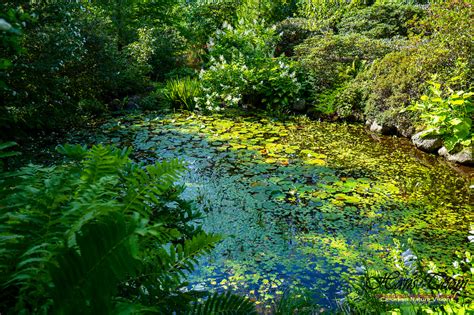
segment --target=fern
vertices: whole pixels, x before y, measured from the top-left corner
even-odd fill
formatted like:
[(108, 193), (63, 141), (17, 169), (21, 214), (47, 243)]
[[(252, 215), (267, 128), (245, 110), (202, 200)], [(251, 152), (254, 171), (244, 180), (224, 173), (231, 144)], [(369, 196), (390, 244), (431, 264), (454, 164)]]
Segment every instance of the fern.
[(5, 152), (5, 150), (17, 145), (15, 142), (0, 142), (0, 159), (17, 155), (19, 154), (18, 152), (14, 152), (10, 151), (11, 152)]
[(244, 298), (233, 294), (229, 292), (223, 296), (216, 294), (207, 299), (204, 303), (200, 304), (195, 304), (194, 308), (186, 314), (201, 315), (206, 315), (231, 314), (236, 315), (240, 314), (245, 315), (257, 314), (255, 310), (255, 306), (251, 302)]
[[(73, 162), (53, 167), (28, 166), (14, 173), (0, 174), (0, 242), (0, 279), (2, 304), (0, 312), (8, 314), (15, 313), (108, 314), (121, 312), (178, 314), (200, 309), (196, 301), (205, 295), (199, 292), (182, 290), (186, 285), (186, 275), (193, 270), (199, 256), (210, 252), (220, 237), (203, 232), (196, 222), (201, 216), (188, 201), (182, 199), (181, 194), (184, 188), (175, 184), (184, 168), (183, 164), (176, 160), (146, 166), (133, 163), (129, 157), (131, 150), (99, 145), (87, 150), (83, 147), (67, 145), (58, 147), (58, 151), (69, 157)], [(250, 303), (236, 297), (226, 296), (213, 296), (204, 303), (213, 310), (241, 309)]]
[(139, 246), (133, 222), (126, 222), (126, 218), (121, 215), (109, 215), (100, 220), (86, 224), (77, 235), (77, 247), (67, 247), (58, 253), (57, 264), (51, 268), (52, 281), (54, 285), (51, 294), (55, 303), (55, 312), (69, 314), (107, 314), (113, 310), (112, 297), (117, 293), (117, 285), (121, 280), (134, 273), (139, 269), (138, 250)]

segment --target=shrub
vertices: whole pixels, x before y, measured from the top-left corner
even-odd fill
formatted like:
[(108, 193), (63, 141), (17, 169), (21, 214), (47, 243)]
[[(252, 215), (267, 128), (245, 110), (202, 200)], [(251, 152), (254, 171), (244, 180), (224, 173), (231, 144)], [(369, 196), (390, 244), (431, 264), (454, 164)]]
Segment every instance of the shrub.
[(200, 73), (200, 77), (203, 87), (203, 95), (198, 101), (199, 108), (206, 110), (219, 110), (225, 107), (248, 106), (270, 109), (288, 109), (291, 103), (297, 100), (301, 89), (301, 85), (298, 81), (296, 71), (297, 69), (295, 65), (284, 58), (271, 58), (260, 60), (259, 65), (255, 60), (252, 65), (248, 66), (243, 59), (228, 64), (223, 57), (218, 60), (214, 59), (214, 63), (208, 70), (204, 70)]
[(210, 35), (220, 28), (221, 28), (224, 22), (227, 22), (233, 24), (237, 19), (236, 11), (239, 3), (232, 0), (215, 0), (213, 1), (197, 1), (189, 6), (189, 30), (190, 34), (189, 38), (193, 39), (194, 43), (196, 49), (202, 49), (209, 39)]
[(95, 99), (84, 99), (80, 101), (79, 100), (78, 109), (81, 111), (85, 113), (90, 113), (98, 115), (102, 113), (106, 112), (107, 109), (105, 105), (99, 101)]
[(24, 54), (12, 56), (12, 65), (6, 72), (6, 84), (10, 89), (0, 91), (2, 97), (8, 105), (7, 111), (15, 122), (29, 128), (50, 127), (77, 121), (78, 104), (81, 99), (96, 99), (102, 102), (106, 102), (116, 97), (120, 98), (129, 93), (142, 91), (146, 83), (143, 69), (128, 60), (126, 55), (119, 50), (111, 34), (107, 32), (107, 22), (85, 13), (80, 3), (57, 3), (51, 4), (39, 3), (29, 6), (30, 14), (38, 17), (25, 25), (21, 43), (24, 48)]
[(259, 20), (265, 20), (272, 24), (276, 23), (292, 16), (296, 12), (298, 0), (242, 0), (237, 10), (237, 15), (238, 19), (243, 19), (248, 21)]
[(209, 61), (205, 68), (200, 72), (200, 80), (202, 84), (203, 95), (198, 100), (198, 108), (202, 110), (220, 110), (225, 107), (250, 106), (275, 110), (280, 109), (288, 109), (291, 102), (296, 101), (302, 88), (297, 78), (296, 64), (283, 57), (274, 59), (274, 54), (277, 37), (274, 27), (268, 28), (262, 20), (249, 21), (242, 18), (235, 27), (227, 23), (224, 24), (222, 29), (216, 32), (216, 37), (210, 40), (209, 46)]
[(294, 51), (296, 46), (302, 43), (305, 39), (309, 37), (311, 33), (308, 27), (306, 20), (301, 18), (292, 18), (284, 20), (276, 25), (276, 31), (280, 36), (278, 41), (276, 45), (275, 55), (279, 56), (283, 54), (288, 57), (292, 57), (295, 53)]
[(336, 31), (341, 34), (357, 33), (372, 38), (391, 38), (397, 36), (407, 36), (410, 28), (409, 24), (414, 22), (415, 19), (422, 18), (426, 12), (418, 6), (409, 5), (391, 4), (375, 4), (375, 5), (359, 9), (349, 10), (342, 16), (336, 27)]
[(367, 89), (364, 84), (356, 80), (352, 80), (343, 86), (340, 92), (335, 96), (334, 103), (335, 112), (340, 118), (357, 120), (359, 121), (363, 120), (364, 116), (365, 92)]
[(449, 151), (455, 150), (458, 145), (466, 147), (470, 147), (473, 139), (472, 130), (472, 118), (474, 111), (473, 97), (474, 93), (469, 93), (462, 91), (454, 91), (448, 88), (446, 92), (442, 91), (441, 84), (431, 81), (428, 95), (421, 96), (420, 100), (407, 109), (417, 112), (423, 124), (421, 127), (425, 136), (430, 135), (439, 135), (443, 137), (445, 146)]
[(17, 176), (1, 173), (0, 214), (2, 258), (0, 262), (2, 314), (31, 313), (115, 314), (121, 311), (129, 313), (184, 313), (203, 308), (218, 312), (254, 313), (252, 304), (241, 298), (229, 295), (222, 297), (210, 296), (205, 307), (193, 303), (207, 294), (190, 291), (184, 292), (186, 272), (192, 271), (199, 256), (210, 251), (219, 237), (203, 232), (196, 221), (201, 215), (186, 201), (181, 198), (184, 187), (174, 184), (185, 167), (176, 160), (146, 166), (132, 163), (129, 157), (131, 151), (98, 145), (89, 150), (79, 146), (60, 147), (59, 151), (70, 157), (71, 161), (61, 166), (43, 167), (31, 165), (20, 170)]
[[(470, 34), (474, 31), (472, 23), (467, 22), (472, 18), (472, 9), (460, 3), (456, 4), (442, 4), (433, 6), (426, 20), (421, 23), (426, 30), (426, 37), (414, 36), (397, 51), (388, 54), (370, 68), (368, 72), (357, 79), (365, 81), (365, 86), (368, 87), (365, 108), (365, 115), (370, 119), (376, 119), (387, 124), (397, 127), (402, 134), (409, 135), (413, 132), (413, 122), (416, 118), (416, 113), (400, 113), (400, 109), (405, 108), (413, 101), (419, 99), (423, 93), (424, 85), (434, 74), (438, 74), (438, 80), (444, 83), (450, 81), (450, 87), (455, 90), (465, 89), (473, 77), (472, 67), (474, 54), (472, 42), (468, 40)], [(454, 76), (458, 76), (456, 81), (449, 80)]]
[(187, 51), (186, 40), (182, 34), (175, 27), (167, 26), (155, 27), (143, 27), (138, 30), (138, 39), (127, 46), (127, 50), (135, 62), (143, 67), (144, 71), (149, 74), (154, 80), (162, 80), (166, 78), (167, 74), (178, 68), (186, 66), (186, 55)]
[(382, 57), (393, 49), (393, 45), (387, 41), (369, 38), (365, 36), (357, 34), (342, 35), (327, 34), (323, 35), (319, 35), (309, 38), (296, 48), (297, 55), (300, 59), (302, 64), (312, 75), (315, 79), (314, 84), (314, 91), (319, 92), (324, 90), (341, 84), (349, 79), (353, 78), (361, 69), (360, 67), (369, 64), (378, 58)]
[(235, 27), (225, 21), (221, 29), (216, 31), (214, 39), (212, 37), (207, 45), (209, 60), (212, 58), (217, 59), (222, 57), (228, 62), (243, 58), (247, 65), (251, 65), (255, 62), (259, 62), (261, 59), (273, 57), (277, 39), (277, 35), (274, 27), (268, 28), (263, 21), (254, 20), (248, 23), (244, 20), (240, 20)]
[(139, 99), (139, 107), (144, 110), (155, 110), (166, 109), (167, 107), (166, 101), (163, 95), (157, 92), (153, 92), (148, 95), (144, 96)]

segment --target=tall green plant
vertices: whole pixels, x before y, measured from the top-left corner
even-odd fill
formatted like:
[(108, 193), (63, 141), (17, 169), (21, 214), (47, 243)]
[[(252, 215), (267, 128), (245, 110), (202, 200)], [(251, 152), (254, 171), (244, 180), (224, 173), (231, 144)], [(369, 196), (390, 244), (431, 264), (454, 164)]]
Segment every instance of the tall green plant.
[(177, 108), (191, 110), (195, 108), (196, 101), (194, 100), (201, 95), (201, 87), (198, 81), (194, 79), (188, 78), (182, 79), (173, 79), (167, 82), (165, 89), (165, 98), (171, 103), (172, 107)]

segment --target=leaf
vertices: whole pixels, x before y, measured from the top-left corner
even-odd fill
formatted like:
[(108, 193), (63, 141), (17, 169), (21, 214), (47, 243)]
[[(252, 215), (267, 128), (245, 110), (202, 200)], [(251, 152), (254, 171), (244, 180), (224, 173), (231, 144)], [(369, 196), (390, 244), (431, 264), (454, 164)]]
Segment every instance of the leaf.
[(326, 162), (324, 160), (320, 159), (308, 159), (307, 161), (306, 159), (304, 163), (310, 165), (318, 165), (322, 166), (326, 165)]
[(448, 122), (452, 125), (458, 125), (462, 123), (464, 121), (458, 118), (453, 118), (455, 119), (452, 119)]

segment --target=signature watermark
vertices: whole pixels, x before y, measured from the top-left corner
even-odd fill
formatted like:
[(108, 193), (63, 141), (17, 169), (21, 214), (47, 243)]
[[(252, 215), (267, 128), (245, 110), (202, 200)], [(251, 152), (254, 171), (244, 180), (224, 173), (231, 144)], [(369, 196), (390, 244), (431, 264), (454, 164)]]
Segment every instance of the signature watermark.
[(462, 278), (455, 278), (444, 273), (414, 274), (410, 277), (405, 277), (398, 270), (390, 273), (386, 273), (382, 275), (366, 275), (364, 279), (364, 285), (366, 289), (373, 290), (379, 289), (392, 290), (401, 290), (412, 291), (421, 288), (425, 288), (431, 290), (435, 290), (439, 291), (444, 290), (448, 290), (452, 292), (460, 292), (466, 288), (470, 280)]

